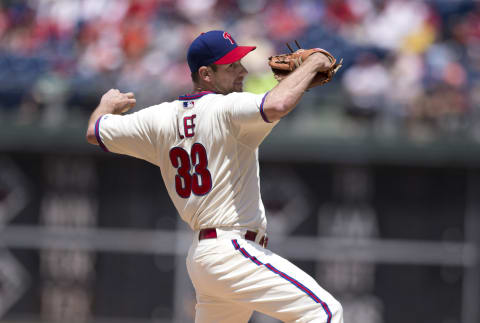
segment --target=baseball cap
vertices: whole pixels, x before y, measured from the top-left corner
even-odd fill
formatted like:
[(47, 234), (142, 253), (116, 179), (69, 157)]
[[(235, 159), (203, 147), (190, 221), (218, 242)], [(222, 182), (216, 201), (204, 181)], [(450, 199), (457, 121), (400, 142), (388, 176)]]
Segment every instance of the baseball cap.
[(188, 64), (192, 73), (197, 71), (202, 66), (207, 66), (211, 64), (229, 64), (239, 60), (257, 47), (255, 46), (238, 46), (231, 35), (227, 32), (220, 30), (212, 30), (198, 36), (191, 44), (188, 50), (187, 57)]

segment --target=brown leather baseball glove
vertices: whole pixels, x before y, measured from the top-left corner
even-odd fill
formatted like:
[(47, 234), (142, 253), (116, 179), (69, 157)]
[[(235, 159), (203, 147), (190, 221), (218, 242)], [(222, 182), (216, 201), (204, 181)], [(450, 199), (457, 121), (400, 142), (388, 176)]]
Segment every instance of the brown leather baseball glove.
[(316, 48), (310, 49), (300, 49), (289, 54), (284, 54), (272, 56), (268, 58), (268, 63), (274, 74), (275, 79), (280, 82), (299, 66), (311, 55), (315, 53), (320, 53), (328, 57), (331, 63), (331, 67), (327, 71), (319, 72), (317, 74), (310, 84), (309, 88), (325, 84), (330, 81), (338, 70), (342, 65), (343, 60), (342, 58), (338, 64), (334, 56), (324, 49)]

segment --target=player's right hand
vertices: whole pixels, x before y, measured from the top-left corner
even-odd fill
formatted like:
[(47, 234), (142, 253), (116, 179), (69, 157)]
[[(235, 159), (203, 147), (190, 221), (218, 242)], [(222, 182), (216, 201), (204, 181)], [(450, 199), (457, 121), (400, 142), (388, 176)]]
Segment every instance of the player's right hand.
[(133, 92), (123, 93), (116, 89), (111, 89), (103, 95), (100, 102), (100, 105), (104, 106), (113, 114), (121, 114), (126, 112), (135, 106), (136, 102), (135, 96)]

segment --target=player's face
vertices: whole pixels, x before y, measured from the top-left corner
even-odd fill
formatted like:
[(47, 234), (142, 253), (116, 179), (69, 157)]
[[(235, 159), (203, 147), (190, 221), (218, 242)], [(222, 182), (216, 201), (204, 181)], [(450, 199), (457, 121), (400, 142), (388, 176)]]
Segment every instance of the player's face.
[(243, 92), (243, 84), (244, 78), (248, 72), (245, 68), (241, 63), (241, 60), (230, 64), (217, 65), (217, 70), (213, 72), (215, 76), (213, 79), (213, 85), (217, 93), (227, 94), (234, 92)]

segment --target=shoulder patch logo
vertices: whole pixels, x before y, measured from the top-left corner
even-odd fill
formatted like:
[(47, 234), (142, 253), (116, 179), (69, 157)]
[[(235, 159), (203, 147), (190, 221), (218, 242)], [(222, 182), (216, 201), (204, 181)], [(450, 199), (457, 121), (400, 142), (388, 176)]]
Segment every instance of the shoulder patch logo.
[(183, 107), (186, 108), (193, 108), (195, 103), (194, 101), (186, 101), (184, 102), (183, 103)]

